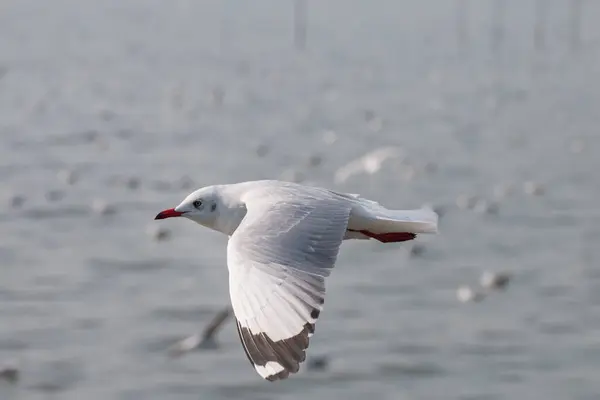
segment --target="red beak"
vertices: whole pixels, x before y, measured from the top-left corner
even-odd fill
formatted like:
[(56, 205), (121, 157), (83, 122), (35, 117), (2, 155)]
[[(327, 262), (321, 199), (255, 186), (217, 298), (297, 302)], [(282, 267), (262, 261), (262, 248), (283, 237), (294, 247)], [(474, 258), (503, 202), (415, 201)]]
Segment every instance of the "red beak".
[(156, 215), (155, 220), (157, 220), (169, 218), (174, 217), (178, 217), (184, 214), (183, 212), (179, 212), (174, 209), (168, 209), (163, 211)]

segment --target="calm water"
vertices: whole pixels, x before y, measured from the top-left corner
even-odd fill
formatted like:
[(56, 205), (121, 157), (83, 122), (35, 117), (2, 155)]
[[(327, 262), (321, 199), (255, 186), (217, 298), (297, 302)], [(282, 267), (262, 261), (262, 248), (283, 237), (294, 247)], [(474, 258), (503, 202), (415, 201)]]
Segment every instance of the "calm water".
[[(378, 1), (333, 1), (311, 5), (308, 50), (302, 54), (292, 51), (290, 1), (52, 1), (4, 1), (0, 15), (0, 173), (4, 203), (0, 211), (0, 364), (17, 363), (23, 374), (17, 386), (0, 382), (0, 399), (294, 399), (307, 398), (365, 399), (596, 399), (600, 397), (600, 274), (598, 270), (600, 229), (598, 158), (600, 147), (599, 33), (589, 22), (600, 18), (600, 4), (587, 4), (583, 48), (576, 56), (568, 52), (567, 2), (548, 2), (548, 49), (539, 55), (532, 49), (532, 1), (507, 1), (507, 33), (498, 54), (490, 49), (490, 1), (473, 3), (468, 45), (462, 56), (457, 52), (454, 2)], [(309, 182), (373, 198), (392, 208), (415, 208), (426, 202), (447, 206), (438, 236), (419, 238), (427, 247), (422, 257), (409, 257), (410, 245), (345, 242), (328, 288), (328, 299), (308, 356), (330, 355), (331, 367), (323, 372), (303, 371), (286, 382), (270, 384), (261, 380), (248, 364), (231, 322), (220, 335), (221, 350), (195, 353), (176, 360), (166, 357), (166, 348), (176, 340), (197, 331), (228, 301), (225, 238), (186, 221), (153, 222), (156, 212), (175, 205), (194, 188), (207, 184), (292, 176), (300, 170)], [(402, 146), (409, 157), (405, 164), (335, 184), (335, 170), (366, 152), (384, 145)], [(513, 271), (514, 280), (508, 290), (476, 304), (459, 304), (455, 290), (462, 284), (475, 284), (483, 271)], [(515, 193), (500, 200), (497, 216), (457, 208), (456, 197), (467, 194), (493, 199), (495, 186), (514, 183)], [(173, 230), (171, 240), (156, 242), (148, 230), (159, 225)], [(539, 197), (524, 194), (524, 181), (541, 182), (547, 191)], [(103, 201), (116, 207), (116, 213), (104, 216), (93, 210)], [(59, 171), (76, 170), (78, 180), (69, 186)], [(27, 197), (21, 208), (10, 206), (14, 194)], [(308, 166), (313, 155), (324, 157), (321, 166)], [(260, 158), (256, 148), (267, 145), (269, 152)], [(121, 183), (131, 177), (139, 179), (139, 186)]]

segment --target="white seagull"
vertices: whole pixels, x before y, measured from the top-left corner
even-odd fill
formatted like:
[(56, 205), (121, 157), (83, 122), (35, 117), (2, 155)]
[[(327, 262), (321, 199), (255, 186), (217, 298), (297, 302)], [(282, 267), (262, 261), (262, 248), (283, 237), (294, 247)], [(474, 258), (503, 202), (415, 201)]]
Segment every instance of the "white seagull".
[(298, 372), (324, 303), (325, 281), (335, 264), (341, 243), (346, 239), (375, 239), (384, 243), (412, 240), (420, 233), (437, 233), (438, 215), (429, 208), (414, 210), (389, 210), (377, 203), (353, 194), (339, 193), (326, 189), (273, 180), (263, 180), (232, 184), (207, 186), (190, 194), (177, 207), (160, 212), (154, 219), (162, 219), (181, 216), (229, 236), (227, 251), (230, 296), (240, 338), (247, 357), (260, 376), (269, 381), (285, 379), (292, 373)]
[(229, 318), (231, 314), (231, 308), (228, 306), (217, 313), (206, 327), (201, 333), (197, 333), (179, 341), (169, 348), (169, 354), (174, 357), (182, 356), (184, 354), (193, 350), (201, 348), (208, 349), (215, 349), (219, 346), (216, 341), (216, 335), (223, 325)]

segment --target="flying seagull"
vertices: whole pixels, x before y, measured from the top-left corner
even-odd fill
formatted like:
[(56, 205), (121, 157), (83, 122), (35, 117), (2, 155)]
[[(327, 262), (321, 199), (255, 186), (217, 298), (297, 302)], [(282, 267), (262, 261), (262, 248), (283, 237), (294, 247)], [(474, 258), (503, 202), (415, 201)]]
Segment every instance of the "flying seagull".
[(327, 189), (274, 180), (262, 180), (200, 188), (185, 198), (177, 207), (160, 212), (154, 219), (184, 217), (206, 227), (228, 235), (227, 256), (230, 296), (240, 340), (249, 360), (259, 375), (269, 381), (282, 380), (299, 371), (300, 364), (305, 360), (310, 338), (315, 330), (315, 324), (322, 310), (325, 296), (325, 279), (334, 267), (341, 243), (346, 239), (374, 239), (384, 243), (413, 240), (419, 233), (437, 233), (438, 215), (429, 208), (410, 210), (389, 210), (377, 203), (354, 194), (339, 193)]
[(197, 333), (179, 341), (169, 348), (169, 355), (173, 357), (178, 357), (188, 352), (198, 349), (214, 349), (218, 347), (216, 339), (216, 335), (223, 325), (229, 318), (232, 310), (227, 306), (216, 314), (207, 326), (201, 333)]

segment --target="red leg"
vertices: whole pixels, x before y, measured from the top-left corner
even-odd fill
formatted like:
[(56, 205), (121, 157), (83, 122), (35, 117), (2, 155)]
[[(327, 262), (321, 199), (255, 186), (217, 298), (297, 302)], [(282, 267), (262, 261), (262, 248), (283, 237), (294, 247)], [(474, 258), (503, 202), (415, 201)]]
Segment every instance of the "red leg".
[(348, 229), (350, 230), (348, 231), (359, 232), (369, 237), (377, 240), (383, 243), (398, 242), (402, 242), (416, 239), (416, 234), (407, 232), (393, 232), (377, 234), (371, 232), (366, 230), (361, 230), (357, 231)]

